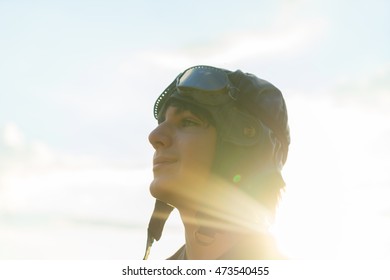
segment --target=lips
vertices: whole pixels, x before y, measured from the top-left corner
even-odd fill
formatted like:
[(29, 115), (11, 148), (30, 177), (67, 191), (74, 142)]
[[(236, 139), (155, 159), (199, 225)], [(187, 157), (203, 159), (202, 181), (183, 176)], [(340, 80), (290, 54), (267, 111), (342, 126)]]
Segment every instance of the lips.
[(171, 164), (176, 162), (177, 160), (173, 158), (160, 156), (155, 158), (154, 157), (153, 164), (153, 170), (159, 169), (160, 168)]

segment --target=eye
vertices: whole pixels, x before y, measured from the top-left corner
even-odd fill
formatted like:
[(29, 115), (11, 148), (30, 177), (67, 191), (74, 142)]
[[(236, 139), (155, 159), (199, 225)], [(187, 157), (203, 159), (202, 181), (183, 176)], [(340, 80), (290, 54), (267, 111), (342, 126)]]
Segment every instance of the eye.
[(201, 124), (201, 122), (191, 118), (183, 118), (180, 123), (182, 127), (187, 127), (200, 126)]

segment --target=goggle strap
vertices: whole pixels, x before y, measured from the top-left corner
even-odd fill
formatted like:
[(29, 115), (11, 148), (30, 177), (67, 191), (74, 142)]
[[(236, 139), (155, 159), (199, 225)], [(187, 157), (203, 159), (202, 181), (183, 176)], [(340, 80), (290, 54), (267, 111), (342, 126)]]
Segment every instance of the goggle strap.
[(157, 99), (154, 105), (154, 115), (155, 119), (158, 119), (158, 115), (161, 108), (165, 102), (161, 102), (170, 96), (172, 94), (176, 84), (176, 78), (163, 92)]

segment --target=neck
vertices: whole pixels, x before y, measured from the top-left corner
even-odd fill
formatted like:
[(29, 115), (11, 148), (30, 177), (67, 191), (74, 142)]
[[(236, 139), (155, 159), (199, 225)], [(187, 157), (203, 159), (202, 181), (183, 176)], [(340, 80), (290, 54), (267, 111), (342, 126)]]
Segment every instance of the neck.
[[(252, 198), (242, 191), (223, 182), (216, 181), (211, 187), (203, 188), (205, 192), (190, 196), (192, 200), (187, 199), (183, 199), (181, 204), (175, 205), (179, 211), (185, 229), (186, 253), (188, 259), (218, 259), (234, 247), (240, 241), (244, 240), (246, 236), (267, 231), (268, 211)], [(211, 235), (208, 229), (213, 229)]]

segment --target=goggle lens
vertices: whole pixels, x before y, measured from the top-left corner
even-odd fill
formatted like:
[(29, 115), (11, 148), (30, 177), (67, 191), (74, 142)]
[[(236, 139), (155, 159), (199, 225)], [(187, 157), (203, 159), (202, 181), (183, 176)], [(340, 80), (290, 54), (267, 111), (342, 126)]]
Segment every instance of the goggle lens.
[(188, 99), (204, 105), (220, 105), (225, 103), (234, 99), (236, 89), (232, 87), (225, 71), (221, 69), (209, 66), (196, 66), (186, 70), (176, 78), (174, 82), (170, 84), (166, 90), (160, 95), (155, 104), (154, 111), (155, 118), (158, 119), (159, 112), (169, 97), (174, 96), (180, 99)]
[(212, 92), (223, 91), (228, 87), (229, 83), (226, 73), (219, 69), (207, 66), (199, 66), (188, 69), (181, 75), (177, 79), (176, 86), (179, 90), (188, 91)]

